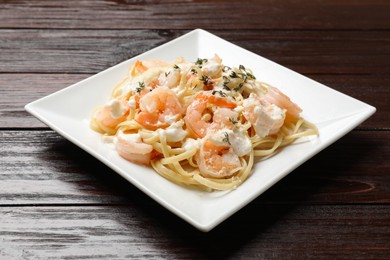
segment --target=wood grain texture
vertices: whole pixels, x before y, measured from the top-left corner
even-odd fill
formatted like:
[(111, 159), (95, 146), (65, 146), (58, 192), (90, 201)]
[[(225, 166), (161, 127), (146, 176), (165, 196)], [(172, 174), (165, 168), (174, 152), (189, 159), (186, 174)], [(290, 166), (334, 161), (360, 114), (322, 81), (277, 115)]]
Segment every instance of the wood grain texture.
[[(0, 0), (0, 259), (251, 259), (390, 259), (390, 107), (388, 102), (390, 95), (390, 2), (385, 0), (296, 0), (223, 1), (219, 0), (78, 0), (61, 1), (39, 0)], [(201, 233), (161, 206), (100, 162), (54, 132), (24, 111), (24, 105), (173, 39), (195, 28), (203, 28), (227, 40), (353, 97), (377, 107), (376, 114), (353, 131), (308, 161), (209, 233)]]
[(9, 257), (13, 259), (55, 258), (68, 259), (94, 259), (98, 258), (111, 259), (143, 259), (147, 258), (160, 259), (278, 259), (282, 258), (295, 259), (371, 259), (388, 259), (390, 223), (389, 205), (325, 205), (319, 206), (301, 205), (260, 205), (253, 203), (209, 233), (200, 233), (162, 208), (148, 205), (111, 206), (71, 207), (4, 207), (0, 208), (0, 257)]
[[(0, 56), (0, 73), (96, 73), (160, 45), (188, 32), (188, 30), (37, 30), (0, 30), (0, 48), (2, 52)], [(390, 74), (390, 31), (328, 31), (244, 30), (209, 30), (214, 34), (253, 52), (278, 63), (302, 74)]]
[(92, 75), (89, 74), (25, 74), (21, 73), (11, 74), (0, 74), (0, 128), (47, 128), (47, 126), (34, 117), (29, 114), (24, 108), (25, 105), (31, 102), (55, 92), (69, 86)]
[[(39, 204), (88, 204), (127, 203), (129, 199), (139, 193), (136, 188), (91, 156), (52, 131), (1, 131), (0, 138), (0, 205)], [(388, 132), (374, 131), (354, 131), (304, 164), (269, 191), (262, 196), (260, 201), (264, 203), (313, 203), (319, 204), (340, 203), (344, 204), (361, 203), (390, 203), (390, 181), (386, 174), (390, 171), (390, 164), (387, 159), (390, 155), (390, 148), (381, 144), (390, 142), (390, 136)]]
[(359, 1), (355, 0), (343, 2), (336, 0), (327, 1), (323, 0), (317, 1), (294, 0), (228, 1), (213, 1), (209, 0), (187, 1), (170, 0), (166, 1), (154, 0), (132, 0), (80, 1), (74, 0), (61, 2), (47, 0), (25, 1), (27, 0), (9, 1), (3, 1), (0, 7), (0, 25), (4, 28), (64, 28), (71, 29), (78, 28), (101, 29), (189, 29), (197, 27), (207, 29), (336, 29), (390, 29), (390, 22), (388, 12), (390, 4), (384, 0)]

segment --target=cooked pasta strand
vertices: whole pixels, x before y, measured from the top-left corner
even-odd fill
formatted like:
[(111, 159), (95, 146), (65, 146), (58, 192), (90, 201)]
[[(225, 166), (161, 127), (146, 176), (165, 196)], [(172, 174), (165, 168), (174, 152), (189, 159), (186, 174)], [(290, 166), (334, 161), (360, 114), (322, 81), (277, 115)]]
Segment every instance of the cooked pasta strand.
[(318, 135), (317, 127), (300, 116), (302, 109), (278, 89), (264, 82), (257, 80), (252, 70), (242, 65), (232, 68), (224, 65), (219, 57), (217, 55), (208, 59), (199, 58), (193, 62), (187, 62), (181, 57), (174, 62), (154, 61), (138, 61), (133, 64), (124, 78), (113, 87), (110, 100), (93, 111), (90, 122), (91, 129), (104, 135), (110, 136), (119, 155), (132, 162), (150, 165), (155, 171), (168, 180), (187, 187), (209, 191), (235, 189), (250, 177), (255, 161), (264, 160), (276, 154), (281, 149), (299, 138)]

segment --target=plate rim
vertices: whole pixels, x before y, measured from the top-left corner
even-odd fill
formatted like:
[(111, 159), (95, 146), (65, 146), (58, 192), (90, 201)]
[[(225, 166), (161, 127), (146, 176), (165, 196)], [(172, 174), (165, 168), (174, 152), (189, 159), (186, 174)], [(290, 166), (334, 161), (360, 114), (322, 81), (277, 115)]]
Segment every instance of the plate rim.
[(368, 104), (329, 87), (320, 83), (318, 83), (327, 88), (354, 100), (359, 102), (364, 108), (350, 116), (358, 118), (351, 124), (350, 124), (340, 132), (332, 136), (332, 140), (329, 141), (319, 149), (314, 152), (307, 155), (306, 158), (301, 160), (283, 174), (279, 174), (276, 178), (261, 189), (254, 192), (246, 200), (239, 203), (226, 213), (207, 221), (198, 221), (189, 215), (174, 206), (168, 202), (160, 198), (146, 187), (140, 183), (128, 177), (128, 175), (122, 174), (122, 170), (117, 166), (99, 154), (90, 149), (86, 144), (80, 142), (71, 135), (59, 128), (39, 112), (39, 105), (41, 102), (54, 97), (79, 86), (80, 84), (84, 84), (89, 80), (105, 73), (111, 70), (114, 70), (128, 62), (142, 56), (155, 52), (171, 44), (190, 36), (198, 37), (202, 34), (206, 37), (213, 37), (249, 53), (255, 55), (282, 67), (292, 72), (312, 81), (317, 82), (309, 78), (281, 65), (223, 39), (207, 31), (198, 28), (165, 43), (117, 64), (101, 71), (84, 79), (38, 99), (29, 103), (24, 106), (25, 110), (45, 124), (53, 130), (103, 163), (122, 177), (167, 209), (183, 219), (198, 229), (204, 232), (208, 232), (248, 204), (302, 164), (342, 137), (375, 113), (376, 108)]

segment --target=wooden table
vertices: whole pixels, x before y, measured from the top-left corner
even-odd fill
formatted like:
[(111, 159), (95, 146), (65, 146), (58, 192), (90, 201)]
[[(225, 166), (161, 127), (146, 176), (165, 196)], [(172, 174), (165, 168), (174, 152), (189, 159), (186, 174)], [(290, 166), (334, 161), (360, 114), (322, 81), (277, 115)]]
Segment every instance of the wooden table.
[[(341, 1), (337, 0), (323, 1), (298, 0), (276, 1), (267, 0), (255, 1), (163, 1), (123, 0), (47, 1), (0, 0), (0, 258), (12, 259), (61, 258), (156, 258), (177, 259), (210, 258), (217, 259), (255, 258), (262, 259), (309, 258), (390, 259), (390, 120), (389, 92), (390, 80), (390, 2), (383, 0)], [(377, 113), (344, 137), (297, 169), (268, 191), (209, 233), (200, 232), (162, 207), (97, 160), (68, 141), (24, 111), (24, 105), (177, 37), (195, 28), (202, 28), (344, 93), (376, 107)]]

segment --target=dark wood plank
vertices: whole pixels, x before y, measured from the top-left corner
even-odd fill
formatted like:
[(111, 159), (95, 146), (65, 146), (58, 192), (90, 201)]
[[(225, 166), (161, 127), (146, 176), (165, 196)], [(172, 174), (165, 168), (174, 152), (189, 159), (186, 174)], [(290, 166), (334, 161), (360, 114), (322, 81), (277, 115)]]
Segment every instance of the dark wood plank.
[(373, 0), (340, 2), (336, 0), (326, 1), (293, 0), (281, 1), (262, 0), (258, 1), (240, 1), (234, 2), (202, 0), (194, 1), (180, 1), (174, 0), (164, 1), (152, 0), (144, 1), (135, 0), (79, 1), (75, 0), (58, 2), (45, 0), (29, 1), (13, 1), (1, 0), (0, 5), (0, 24), (2, 28), (65, 28), (72, 29), (77, 28), (100, 29), (190, 29), (197, 27), (208, 29), (360, 29), (390, 29), (390, 22), (388, 14), (390, 7), (389, 2), (384, 0)]
[(390, 134), (387, 130), (382, 132), (376, 131), (353, 131), (348, 134), (304, 164), (276, 185), (261, 197), (264, 202), (275, 203), (279, 202), (284, 203), (287, 201), (299, 203), (338, 203), (342, 204), (347, 203), (390, 203), (390, 189), (386, 186), (390, 185), (390, 180), (388, 176), (390, 169)]
[[(52, 131), (0, 131), (1, 152), (0, 175), (0, 203), (5, 204), (45, 204), (82, 203), (86, 204), (101, 203), (124, 203), (126, 198), (120, 195), (134, 188), (127, 183), (111, 170), (89, 155)], [(122, 191), (116, 194), (116, 186)]]
[[(0, 258), (11, 259), (59, 258), (152, 259), (303, 259), (390, 259), (390, 180), (388, 176), (390, 169), (390, 108), (388, 104), (390, 77), (390, 2), (385, 0), (318, 1), (300, 0), (275, 1), (271, 0), (229, 2), (218, 0), (168, 1), (150, 0), (122, 0), (54, 1), (0, 0)], [(226, 221), (209, 233), (201, 233), (155, 202), (100, 162), (43, 125), (23, 110), (24, 105), (179, 36), (195, 28), (203, 28), (242, 47), (259, 54), (340, 91), (377, 107), (377, 113), (359, 127), (300, 167)]]
[(209, 233), (201, 233), (161, 208), (142, 205), (131, 205), (119, 207), (106, 206), (82, 207), (0, 207), (0, 231), (1, 237), (0, 256), (15, 259), (28, 258), (95, 259), (99, 258), (114, 259), (143, 259), (147, 258), (160, 259), (282, 259), (389, 259), (390, 245), (388, 237), (390, 230), (390, 207), (386, 205), (327, 205), (319, 206), (301, 205), (258, 205), (254, 203)]
[[(52, 131), (0, 131), (0, 204), (4, 205), (35, 204), (87, 204), (126, 203), (134, 197), (142, 196), (138, 190), (107, 167), (91, 156)], [(390, 163), (388, 159), (390, 155), (390, 136), (388, 131), (354, 131), (349, 134), (307, 162), (280, 182), (270, 190), (260, 197), (260, 203), (315, 203), (319, 204), (340, 203), (390, 203), (390, 180), (387, 175), (390, 170)]]
[[(162, 44), (189, 31), (186, 30), (79, 30), (0, 30), (0, 73), (96, 73)], [(235, 31), (227, 30), (212, 30), (211, 32), (240, 46), (292, 69), (303, 74), (324, 74), (328, 73), (337, 74), (390, 74), (390, 31), (307, 31), (239, 30)]]
[(376, 113), (366, 121), (359, 126), (360, 129), (369, 128), (385, 129), (390, 130), (390, 107), (389, 103), (390, 91), (390, 75), (307, 75), (308, 77), (345, 94), (369, 104), (377, 108)]
[[(46, 126), (35, 118), (24, 111), (24, 105), (37, 99), (45, 96), (88, 77), (92, 74), (0, 74), (0, 126), (4, 128), (33, 128), (40, 127), (45, 128)], [(377, 111), (372, 117), (358, 127), (360, 128), (371, 129), (375, 128), (390, 129), (390, 108), (388, 98), (390, 95), (390, 75), (309, 75), (307, 76), (332, 88), (362, 101), (377, 107)]]
[(38, 128), (36, 127), (47, 128), (47, 126), (42, 123), (37, 119), (29, 114), (24, 109), (25, 105), (33, 101), (57, 91), (88, 77), (92, 75), (88, 74), (18, 74), (0, 74), (0, 126), (3, 128)]

